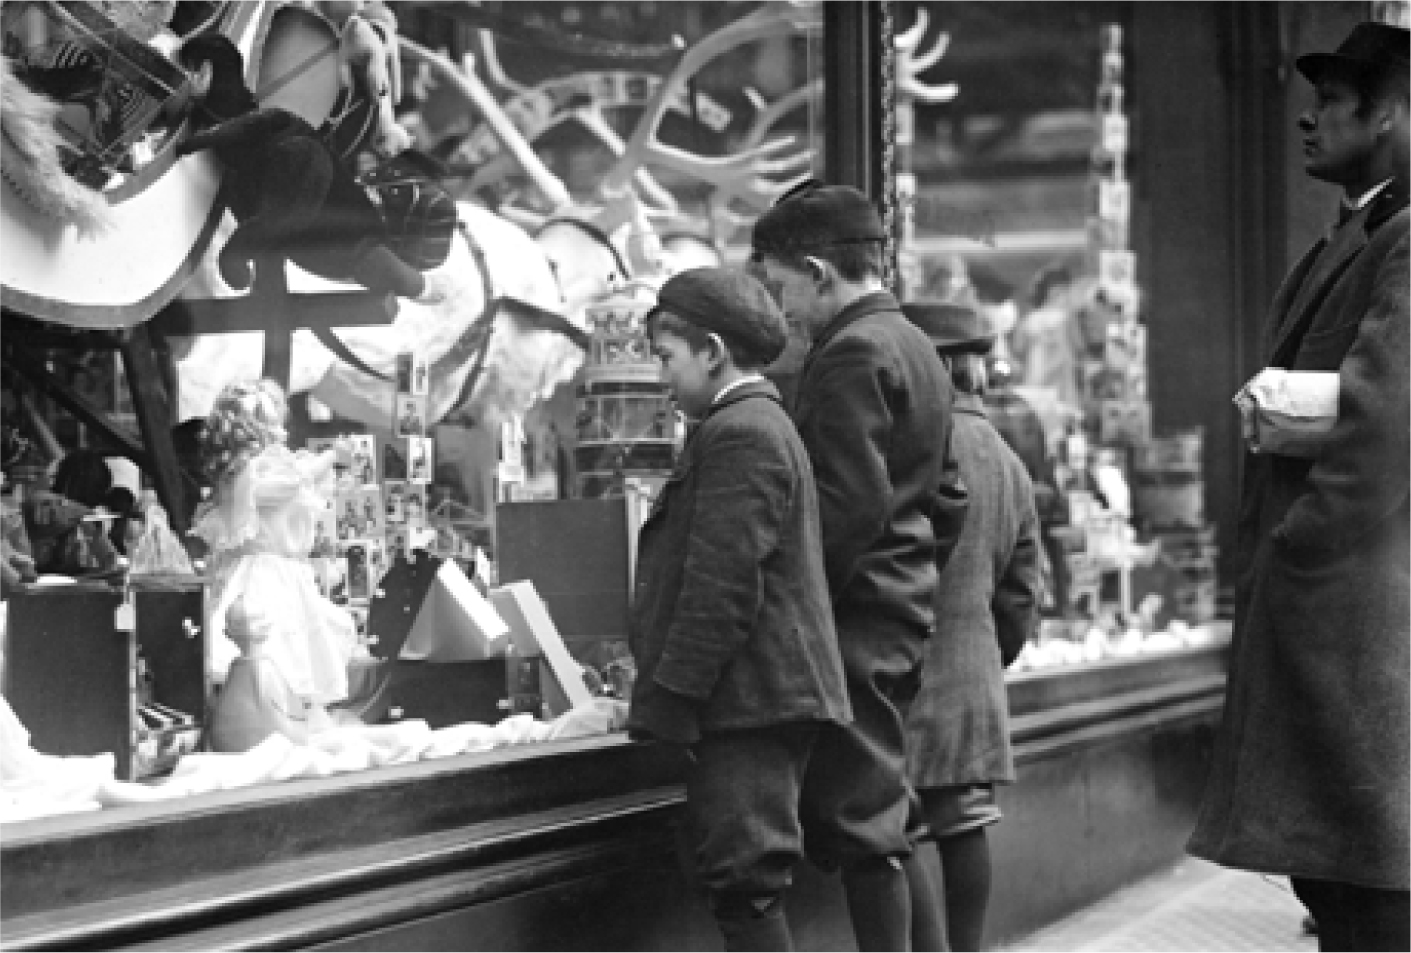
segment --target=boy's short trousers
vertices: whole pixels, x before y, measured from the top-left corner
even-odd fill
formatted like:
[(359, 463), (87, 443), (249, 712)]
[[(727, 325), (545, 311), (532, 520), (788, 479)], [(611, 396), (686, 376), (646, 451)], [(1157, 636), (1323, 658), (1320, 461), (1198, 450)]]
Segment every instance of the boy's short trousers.
[(768, 894), (784, 890), (791, 883), (793, 866), (803, 857), (803, 836), (798, 816), (800, 789), (822, 723), (804, 722), (707, 734), (690, 748), (693, 759), (687, 774), (686, 814), (699, 877), (708, 891)]
[(824, 725), (805, 779), (800, 812), (806, 834), (807, 857), (821, 868), (830, 870), (881, 857), (906, 857), (924, 830), (919, 801), (905, 774), (906, 714), (919, 689), (926, 631), (917, 626), (884, 619), (859, 620), (839, 614), (837, 621), (841, 651), (854, 720), (846, 725)]
[(951, 837), (997, 823), (1002, 817), (995, 795), (994, 785), (989, 782), (918, 789), (918, 792), (931, 835), (936, 838)]

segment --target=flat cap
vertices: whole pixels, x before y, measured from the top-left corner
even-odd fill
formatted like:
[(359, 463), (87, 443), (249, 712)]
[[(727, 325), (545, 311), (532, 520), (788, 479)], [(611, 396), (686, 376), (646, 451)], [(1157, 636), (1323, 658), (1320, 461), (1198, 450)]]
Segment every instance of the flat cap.
[(905, 316), (929, 337), (937, 350), (946, 353), (968, 353), (985, 354), (991, 350), (995, 341), (995, 334), (987, 329), (981, 317), (972, 308), (950, 303), (920, 301), (902, 304), (902, 309)]
[(764, 364), (771, 363), (782, 353), (787, 343), (788, 331), (785, 319), (772, 297), (762, 284), (742, 271), (719, 267), (700, 267), (680, 272), (666, 281), (658, 292), (658, 303), (652, 312), (669, 311), (698, 327), (727, 337), (750, 351), (749, 355)]
[(881, 241), (887, 236), (877, 209), (863, 192), (848, 186), (829, 186), (815, 180), (808, 180), (782, 196), (775, 205), (757, 220), (753, 230), (752, 243), (754, 250), (762, 253), (803, 251), (834, 245)]

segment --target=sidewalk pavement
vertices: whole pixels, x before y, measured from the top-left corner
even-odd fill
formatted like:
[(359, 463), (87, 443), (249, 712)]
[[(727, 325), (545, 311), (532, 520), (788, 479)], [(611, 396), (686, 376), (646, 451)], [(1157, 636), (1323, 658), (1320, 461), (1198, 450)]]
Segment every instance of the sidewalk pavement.
[(1171, 868), (1122, 889), (1099, 902), (1001, 949), (1010, 953), (1037, 951), (1186, 951), (1193, 953), (1216, 953), (1220, 951), (1271, 951), (1275, 953), (1310, 953), (1317, 950), (1317, 939), (1302, 932), (1305, 911), (1285, 879), (1226, 869), (1194, 858), (1186, 858)]

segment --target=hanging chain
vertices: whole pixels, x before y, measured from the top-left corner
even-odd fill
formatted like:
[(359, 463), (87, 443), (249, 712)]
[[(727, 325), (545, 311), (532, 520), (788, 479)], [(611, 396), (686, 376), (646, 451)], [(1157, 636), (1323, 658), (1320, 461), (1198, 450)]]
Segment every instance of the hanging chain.
[(888, 288), (898, 293), (898, 244), (900, 213), (897, 189), (896, 164), (896, 60), (891, 0), (877, 0), (876, 6), (880, 20), (880, 68), (881, 94), (879, 107), (881, 111), (881, 182), (882, 218), (886, 237), (883, 248), (883, 281)]

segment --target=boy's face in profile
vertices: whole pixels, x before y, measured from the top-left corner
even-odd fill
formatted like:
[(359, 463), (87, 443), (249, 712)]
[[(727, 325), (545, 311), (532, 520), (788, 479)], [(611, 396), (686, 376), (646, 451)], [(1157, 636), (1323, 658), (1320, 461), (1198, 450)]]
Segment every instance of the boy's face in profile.
[(653, 352), (662, 364), (662, 381), (669, 387), (678, 406), (687, 416), (694, 419), (703, 416), (710, 406), (719, 388), (719, 382), (712, 372), (712, 367), (719, 359), (712, 359), (712, 349), (695, 350), (684, 339), (668, 330), (653, 327), (651, 338)]

